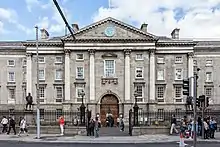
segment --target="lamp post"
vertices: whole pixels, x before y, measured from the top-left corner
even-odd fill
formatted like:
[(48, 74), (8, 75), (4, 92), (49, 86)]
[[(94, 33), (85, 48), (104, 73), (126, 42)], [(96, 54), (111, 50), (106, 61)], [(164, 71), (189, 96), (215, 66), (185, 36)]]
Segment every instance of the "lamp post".
[(35, 26), (36, 32), (36, 58), (37, 66), (36, 68), (37, 72), (36, 70), (37, 76), (36, 75), (37, 79), (37, 84), (36, 88), (37, 87), (36, 89), (37, 99), (36, 98), (37, 102), (37, 117), (36, 121), (37, 125), (37, 139), (40, 139), (40, 106), (39, 91), (39, 61), (38, 46), (38, 26)]
[(80, 119), (81, 125), (85, 125), (85, 108), (86, 108), (84, 104), (83, 99), (85, 95), (85, 93), (82, 89), (82, 92), (80, 94), (82, 98), (82, 102), (80, 108)]
[(137, 126), (138, 124), (138, 110), (139, 108), (137, 104), (137, 98), (139, 95), (137, 91), (134, 92), (135, 101), (134, 108), (133, 106), (134, 112), (134, 126)]

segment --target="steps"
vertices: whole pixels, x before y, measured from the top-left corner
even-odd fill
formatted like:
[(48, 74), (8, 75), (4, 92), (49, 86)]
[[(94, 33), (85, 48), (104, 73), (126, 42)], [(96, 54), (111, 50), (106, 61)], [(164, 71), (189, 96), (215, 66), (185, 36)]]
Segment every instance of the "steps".
[(128, 132), (128, 128), (125, 127), (124, 131), (120, 131), (120, 128), (116, 127), (104, 127), (100, 128), (100, 132), (99, 130), (100, 136), (129, 136)]

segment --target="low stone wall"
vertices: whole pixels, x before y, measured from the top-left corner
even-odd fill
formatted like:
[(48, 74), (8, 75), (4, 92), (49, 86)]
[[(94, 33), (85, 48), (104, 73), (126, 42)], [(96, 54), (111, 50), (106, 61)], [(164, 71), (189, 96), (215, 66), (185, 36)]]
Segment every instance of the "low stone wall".
[(169, 134), (169, 132), (170, 128), (166, 126), (141, 126), (139, 127), (133, 127), (132, 134), (134, 136), (149, 134)]

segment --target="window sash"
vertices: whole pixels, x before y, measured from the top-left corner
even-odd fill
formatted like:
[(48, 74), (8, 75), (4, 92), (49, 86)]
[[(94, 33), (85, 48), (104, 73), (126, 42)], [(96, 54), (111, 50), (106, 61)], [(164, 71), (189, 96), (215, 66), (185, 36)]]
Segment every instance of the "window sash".
[(206, 75), (206, 80), (207, 82), (211, 82), (212, 80), (212, 73), (211, 72), (207, 72)]
[(45, 63), (45, 57), (40, 57), (42, 56), (38, 57), (38, 62), (41, 63)]
[(79, 60), (83, 60), (84, 58), (84, 54), (76, 54), (76, 59)]
[(157, 63), (161, 64), (164, 63), (164, 57), (158, 57), (157, 59)]
[(182, 98), (182, 87), (178, 86), (176, 86), (175, 89), (175, 98), (180, 99)]
[(45, 78), (45, 70), (39, 70), (39, 80), (44, 80)]
[(63, 87), (56, 87), (56, 98), (58, 99), (62, 99), (63, 97)]
[(40, 99), (44, 99), (45, 97), (45, 87), (39, 87), (39, 97)]
[(205, 95), (209, 97), (213, 96), (212, 95), (212, 88), (208, 87), (206, 88), (205, 89)]
[(178, 80), (182, 80), (183, 74), (182, 75), (183, 70), (181, 69), (176, 69), (175, 75), (175, 79)]
[(8, 66), (15, 66), (15, 60), (8, 60)]
[(175, 59), (175, 63), (182, 63), (182, 56), (176, 56)]
[(143, 78), (143, 67), (137, 67), (136, 70), (136, 78)]
[(105, 60), (105, 67), (104, 71), (105, 73), (105, 77), (114, 77), (115, 73), (115, 61), (113, 60)]
[(55, 79), (58, 80), (62, 80), (62, 70), (59, 69), (57, 70), (56, 71)]
[(165, 79), (164, 76), (164, 72), (165, 74), (164, 70), (158, 70), (157, 73), (157, 80), (164, 80)]
[(77, 69), (77, 78), (83, 79), (84, 77), (84, 67), (77, 67), (76, 71)]
[(164, 87), (162, 86), (158, 86), (157, 89), (157, 98), (160, 99), (164, 99)]
[(136, 60), (143, 60), (143, 54), (136, 54)]
[(56, 63), (62, 63), (63, 59), (61, 56), (57, 56), (55, 62)]
[(143, 98), (143, 86), (138, 85), (137, 87), (136, 85), (136, 91), (138, 94), (137, 98)]
[(15, 72), (9, 72), (8, 75), (8, 81), (11, 82), (15, 82)]

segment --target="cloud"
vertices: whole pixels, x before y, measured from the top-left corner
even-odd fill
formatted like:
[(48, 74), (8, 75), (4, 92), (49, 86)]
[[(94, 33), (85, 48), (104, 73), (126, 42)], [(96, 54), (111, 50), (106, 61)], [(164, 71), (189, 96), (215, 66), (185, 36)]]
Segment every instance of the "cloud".
[(36, 0), (25, 0), (27, 7), (28, 11), (31, 12), (32, 12), (32, 8), (36, 6), (40, 5), (40, 1)]
[(175, 27), (180, 28), (180, 38), (186, 38), (191, 37), (197, 38), (220, 37), (220, 4), (220, 0), (192, 0), (194, 1), (188, 0), (156, 0), (152, 1), (142, 0), (112, 0), (111, 3), (112, 7), (108, 8), (100, 7), (96, 13), (92, 17), (93, 21), (97, 21), (110, 16), (130, 23), (134, 22), (139, 25), (138, 28), (143, 23), (148, 23), (149, 28), (148, 31), (156, 35), (163, 35), (168, 36)]

